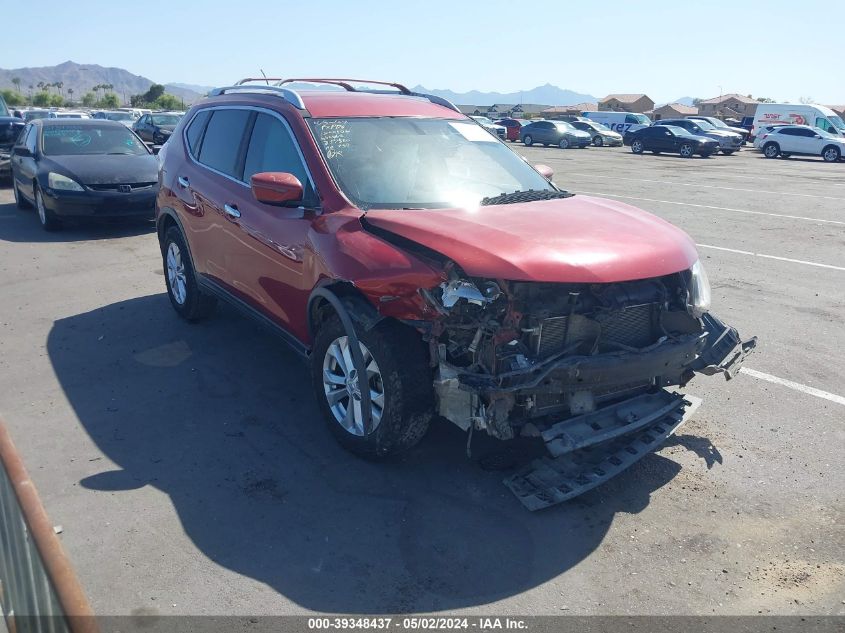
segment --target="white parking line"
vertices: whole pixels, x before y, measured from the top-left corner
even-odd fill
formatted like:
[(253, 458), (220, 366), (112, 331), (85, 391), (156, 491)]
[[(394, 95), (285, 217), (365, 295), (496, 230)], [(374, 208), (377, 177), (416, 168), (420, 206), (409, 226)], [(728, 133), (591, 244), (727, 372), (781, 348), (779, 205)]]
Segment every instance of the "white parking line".
[(813, 194), (761, 190), (729, 187), (691, 183), (683, 183), (666, 180), (657, 180), (633, 178), (629, 178), (614, 176), (607, 176), (595, 174), (567, 172), (567, 176), (582, 176), (592, 178), (629, 181), (688, 187), (704, 188), (725, 190), (785, 196), (795, 196), (830, 200), (845, 201), (845, 198), (833, 196), (825, 196)]
[(827, 264), (789, 258), (752, 252), (748, 251), (697, 243), (696, 247), (705, 248), (741, 254), (782, 261), (836, 270), (845, 271), (845, 267), (838, 266)]
[(781, 385), (816, 397), (822, 398), (841, 405), (845, 405), (845, 397), (834, 394), (805, 385), (784, 379), (746, 367), (742, 367), (740, 371), (742, 373), (758, 379)]
[(660, 200), (641, 197), (621, 195), (602, 192), (592, 192), (577, 190), (571, 190), (575, 192), (590, 195), (594, 195), (633, 200), (655, 202), (659, 203), (717, 210), (784, 218), (789, 219), (794, 219), (833, 224), (845, 225), (845, 221), (832, 220), (802, 216), (789, 215), (731, 208), (674, 201)]

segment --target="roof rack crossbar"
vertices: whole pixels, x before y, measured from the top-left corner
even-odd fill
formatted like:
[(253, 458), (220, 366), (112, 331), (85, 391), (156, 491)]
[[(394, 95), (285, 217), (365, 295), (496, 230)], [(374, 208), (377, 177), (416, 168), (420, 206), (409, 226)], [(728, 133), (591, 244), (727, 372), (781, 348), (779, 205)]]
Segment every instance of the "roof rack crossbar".
[(389, 86), (394, 88), (404, 95), (410, 95), (411, 91), (404, 85), (394, 82), (389, 82), (373, 80), (366, 80), (343, 78), (289, 78), (281, 80), (277, 80), (276, 86), (281, 86), (288, 83), (322, 83), (342, 86), (345, 90), (353, 92), (369, 92), (365, 90), (356, 89), (352, 84), (357, 83), (361, 84)]

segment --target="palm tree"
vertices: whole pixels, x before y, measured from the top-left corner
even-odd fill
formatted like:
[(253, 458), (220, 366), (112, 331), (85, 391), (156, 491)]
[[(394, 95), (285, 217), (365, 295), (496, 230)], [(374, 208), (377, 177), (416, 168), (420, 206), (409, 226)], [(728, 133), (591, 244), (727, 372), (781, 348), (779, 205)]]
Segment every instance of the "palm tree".
[(37, 86), (40, 90), (44, 90), (45, 88), (45, 83), (43, 82), (38, 82)]
[(56, 86), (62, 96), (63, 96), (63, 82), (59, 81), (54, 84), (54, 86)]
[(73, 94), (74, 92), (73, 88), (68, 88), (68, 92), (69, 98), (68, 96), (69, 101), (72, 101)]
[(20, 89), (21, 79), (18, 77), (12, 77), (11, 81), (16, 87), (19, 94), (21, 93)]

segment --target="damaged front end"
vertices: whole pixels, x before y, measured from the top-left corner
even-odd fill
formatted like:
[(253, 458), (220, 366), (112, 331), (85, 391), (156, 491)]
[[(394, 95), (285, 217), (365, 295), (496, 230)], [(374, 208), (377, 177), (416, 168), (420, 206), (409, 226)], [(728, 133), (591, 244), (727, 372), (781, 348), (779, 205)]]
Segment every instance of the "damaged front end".
[(689, 416), (695, 400), (669, 391), (665, 388), (685, 385), (696, 373), (736, 375), (746, 355), (756, 346), (755, 338), (743, 343), (737, 332), (709, 313), (709, 285), (698, 261), (691, 269), (657, 278), (604, 284), (527, 282), (466, 278), (454, 264), (447, 267), (447, 282), (420, 292), (439, 317), (414, 324), (425, 333), (434, 369), (438, 413), (466, 431), (483, 431), (504, 441), (519, 436), (542, 436), (551, 457), (539, 460), (505, 482), (529, 509), (537, 509), (568, 499), (607, 480), (655, 448)]

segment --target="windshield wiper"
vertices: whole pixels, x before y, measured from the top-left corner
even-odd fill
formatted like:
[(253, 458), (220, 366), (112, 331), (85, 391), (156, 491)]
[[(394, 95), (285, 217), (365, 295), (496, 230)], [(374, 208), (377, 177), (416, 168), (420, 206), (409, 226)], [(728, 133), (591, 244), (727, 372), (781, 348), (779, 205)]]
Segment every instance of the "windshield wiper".
[(568, 198), (574, 196), (575, 194), (562, 190), (528, 190), (509, 193), (504, 193), (496, 196), (483, 198), (479, 204), (483, 206), (520, 203), (555, 199)]

